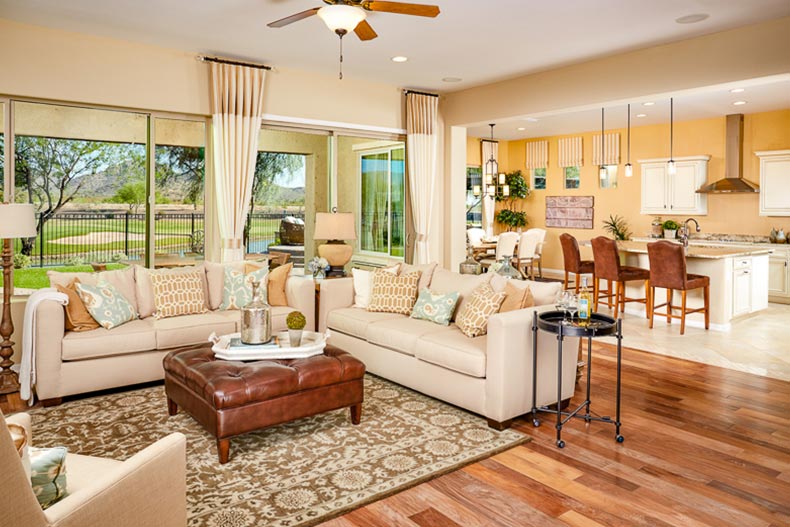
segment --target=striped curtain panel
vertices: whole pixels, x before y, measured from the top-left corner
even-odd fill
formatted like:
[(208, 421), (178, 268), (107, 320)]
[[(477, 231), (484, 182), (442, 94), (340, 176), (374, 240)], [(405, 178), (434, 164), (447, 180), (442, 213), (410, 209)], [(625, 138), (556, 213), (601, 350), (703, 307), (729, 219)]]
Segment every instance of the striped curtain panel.
[(548, 163), (548, 141), (542, 141), (526, 142), (526, 168), (531, 169), (546, 168)]
[[(493, 237), (493, 227), (495, 211), (495, 200), (487, 194), (486, 176), (487, 162), (493, 157), (498, 163), (498, 143), (487, 140), (481, 140), (482, 158), (482, 172), (483, 178), (481, 202), (482, 206), (482, 225), (488, 237)], [(493, 174), (494, 181), (496, 181), (497, 174)]]
[(407, 157), (409, 173), (409, 188), (416, 238), (413, 264), (426, 264), (431, 261), (428, 235), (431, 222), (431, 213), (433, 205), (435, 185), (437, 177), (438, 143), (438, 97), (408, 92), (406, 96)]
[(559, 138), (558, 147), (558, 163), (560, 167), (564, 167), (583, 166), (583, 148), (582, 137)]
[(238, 261), (244, 259), (243, 233), (252, 191), (259, 133), (262, 119), (265, 70), (235, 65), (211, 63), (212, 145), (217, 216), (222, 247), (221, 261)]
[(620, 144), (620, 133), (604, 134), (604, 157), (601, 161), (601, 135), (593, 135), (593, 166), (608, 165), (618, 165), (620, 160), (620, 154), (619, 150)]

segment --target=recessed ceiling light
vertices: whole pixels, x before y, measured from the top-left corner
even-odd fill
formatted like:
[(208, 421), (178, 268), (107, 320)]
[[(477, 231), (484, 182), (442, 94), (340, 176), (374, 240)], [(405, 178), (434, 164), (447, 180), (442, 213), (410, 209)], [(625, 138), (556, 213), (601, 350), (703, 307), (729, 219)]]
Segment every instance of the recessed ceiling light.
[(451, 83), (461, 82), (462, 80), (462, 78), (456, 77), (445, 77), (441, 79), (443, 80), (441, 81)]
[(733, 105), (739, 106), (747, 104), (747, 101), (737, 101), (733, 102)]
[(692, 14), (679, 17), (674, 21), (679, 24), (691, 24), (703, 21), (709, 18), (709, 15), (705, 13), (695, 13), (697, 14)]
[(391, 59), (393, 62), (400, 63), (406, 62), (408, 61), (408, 57), (404, 56), (393, 56)]
[(538, 122), (539, 120), (539, 119), (532, 117), (528, 117), (523, 120), (530, 122)]
[(516, 129), (519, 131), (523, 131), (527, 128), (523, 127), (520, 127)]
[(641, 104), (644, 106), (652, 106), (656, 103), (652, 102), (645, 102)]
[(647, 114), (641, 113), (636, 115), (637, 118), (642, 118), (647, 116)]
[(745, 89), (743, 88), (735, 88), (730, 90), (730, 93), (741, 93), (745, 91)]

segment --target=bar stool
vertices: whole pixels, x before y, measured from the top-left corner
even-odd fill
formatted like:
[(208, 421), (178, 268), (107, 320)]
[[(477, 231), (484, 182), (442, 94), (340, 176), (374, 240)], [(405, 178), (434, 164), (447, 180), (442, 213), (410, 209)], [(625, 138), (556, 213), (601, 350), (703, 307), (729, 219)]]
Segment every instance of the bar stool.
[(569, 273), (575, 274), (574, 280), (575, 284), (575, 293), (579, 293), (580, 279), (580, 275), (585, 274), (592, 274), (595, 282), (594, 263), (592, 260), (582, 260), (580, 254), (579, 246), (576, 238), (567, 233), (560, 234), (560, 240), (563, 253), (564, 263), (564, 276), (563, 289), (567, 291), (569, 282)]
[[(687, 274), (686, 260), (683, 246), (667, 241), (658, 241), (647, 245), (650, 269), (650, 287), (651, 309), (649, 328), (653, 329), (654, 308), (667, 307), (666, 313), (659, 313), (660, 316), (666, 316), (667, 323), (671, 323), (671, 318), (679, 318), (681, 322), (680, 335), (684, 335), (686, 314), (704, 312), (705, 320), (705, 330), (709, 329), (710, 295), (710, 280), (708, 276)], [(704, 307), (695, 309), (687, 309), (686, 304), (688, 290), (698, 289), (704, 287)], [(674, 315), (672, 303), (674, 290), (681, 290), (681, 300), (680, 315)], [(666, 303), (655, 306), (655, 287), (666, 288)]]
[[(606, 237), (600, 236), (591, 240), (594, 258), (595, 279), (594, 298), (594, 310), (597, 310), (599, 302), (599, 279), (610, 280), (615, 291), (614, 308), (614, 316), (618, 317), (618, 313), (624, 313), (624, 306), (626, 302), (637, 302), (645, 304), (646, 318), (650, 319), (650, 271), (642, 268), (621, 265), (616, 242)], [(645, 280), (645, 299), (626, 298), (625, 289), (626, 281)], [(606, 304), (611, 308), (611, 299)]]

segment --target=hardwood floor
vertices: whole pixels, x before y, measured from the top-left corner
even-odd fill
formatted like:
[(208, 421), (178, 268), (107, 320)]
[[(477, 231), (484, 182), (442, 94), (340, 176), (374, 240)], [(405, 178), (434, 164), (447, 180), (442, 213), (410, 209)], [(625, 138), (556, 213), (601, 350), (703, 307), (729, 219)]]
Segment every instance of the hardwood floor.
[[(790, 526), (790, 383), (783, 381), (633, 350), (624, 350), (623, 373), (623, 444), (614, 443), (614, 426), (575, 420), (562, 431), (567, 445), (563, 450), (554, 447), (554, 429), (546, 415), (537, 430), (525, 419), (517, 420), (515, 426), (532, 437), (533, 441), (324, 523), (322, 527), (429, 527), (624, 526)], [(593, 355), (593, 411), (607, 415), (614, 410), (615, 351), (607, 346), (596, 346)], [(577, 392), (583, 394), (584, 378)]]

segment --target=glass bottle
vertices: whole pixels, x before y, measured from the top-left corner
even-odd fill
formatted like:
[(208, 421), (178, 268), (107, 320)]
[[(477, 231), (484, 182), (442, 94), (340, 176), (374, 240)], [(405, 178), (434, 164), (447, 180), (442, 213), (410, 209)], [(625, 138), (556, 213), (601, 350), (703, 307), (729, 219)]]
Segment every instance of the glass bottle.
[(473, 258), (474, 253), (473, 248), (471, 244), (467, 244), (467, 259), (459, 264), (459, 270), (460, 274), (467, 274), (478, 275), (482, 273), (482, 267), (480, 263)]
[(582, 277), (581, 288), (578, 297), (578, 316), (582, 323), (586, 323), (590, 321), (592, 310), (592, 297), (587, 284), (587, 276)]
[(262, 298), (264, 289), (260, 287), (261, 283), (258, 281), (252, 281), (252, 300), (247, 304), (241, 308), (241, 341), (245, 344), (263, 344), (268, 343), (271, 339), (272, 328), (271, 327), (271, 306)]
[(504, 255), (500, 261), (500, 265), (496, 272), (498, 274), (503, 277), (507, 279), (511, 279), (522, 280), (523, 278), (520, 272), (511, 265), (512, 255)]

